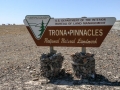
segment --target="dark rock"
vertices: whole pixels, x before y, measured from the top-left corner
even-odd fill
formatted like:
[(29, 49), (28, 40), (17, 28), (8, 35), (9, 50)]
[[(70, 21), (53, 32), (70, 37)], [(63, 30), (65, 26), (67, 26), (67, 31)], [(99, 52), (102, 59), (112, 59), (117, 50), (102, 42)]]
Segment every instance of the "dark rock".
[(71, 63), (73, 68), (74, 74), (77, 78), (82, 78), (80, 77), (84, 78), (88, 78), (90, 77), (94, 78), (95, 70), (95, 59), (93, 58), (94, 54), (86, 53), (79, 52), (81, 53), (76, 52), (78, 53), (74, 53), (76, 54), (71, 55), (72, 59), (72, 62)]
[(33, 81), (38, 81), (40, 79), (38, 78), (33, 78)]
[(48, 78), (55, 77), (59, 75), (62, 65), (64, 58), (61, 53), (56, 53), (58, 54), (54, 53), (50, 53), (46, 54), (42, 54), (40, 58), (41, 68), (40, 66), (41, 71), (41, 75)]

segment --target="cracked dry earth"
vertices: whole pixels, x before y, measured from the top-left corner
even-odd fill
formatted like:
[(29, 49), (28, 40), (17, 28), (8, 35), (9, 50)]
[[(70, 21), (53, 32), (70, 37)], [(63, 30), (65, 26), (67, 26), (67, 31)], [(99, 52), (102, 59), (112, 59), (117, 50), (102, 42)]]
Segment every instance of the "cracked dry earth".
[[(120, 86), (118, 85), (97, 84), (89, 84), (81, 83), (76, 85), (74, 81), (74, 80), (65, 79), (59, 80), (57, 80), (53, 83), (49, 83), (49, 80), (44, 78), (40, 76), (40, 55), (43, 53), (48, 53), (49, 51), (49, 47), (45, 47), (37, 46), (36, 45), (33, 40), (29, 33), (25, 27), (25, 26), (20, 25), (22, 26), (17, 25), (19, 26), (0, 26), (0, 90), (120, 90)], [(100, 47), (98, 48), (87, 48), (87, 52), (92, 52), (90, 53), (95, 54), (95, 67), (96, 73), (101, 75), (105, 77), (111, 82), (120, 82), (120, 31), (113, 31), (111, 30)], [(63, 68), (72, 72), (72, 66), (70, 62), (71, 58), (70, 55), (75, 53), (77, 52), (81, 52), (81, 48), (79, 47), (55, 47), (56, 51), (62, 53), (62, 54), (65, 58), (64, 62), (63, 63)]]

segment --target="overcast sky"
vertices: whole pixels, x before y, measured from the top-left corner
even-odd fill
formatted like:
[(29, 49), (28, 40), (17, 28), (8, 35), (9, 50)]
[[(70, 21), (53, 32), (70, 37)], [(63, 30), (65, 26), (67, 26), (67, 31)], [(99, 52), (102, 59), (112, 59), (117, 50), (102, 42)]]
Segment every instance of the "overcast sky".
[(19, 24), (23, 24), (23, 19), (24, 19), (26, 15), (50, 15), (51, 17), (58, 18), (77, 18), (85, 16), (88, 17), (116, 17), (117, 20), (120, 20), (120, 0), (0, 0), (0, 24), (8, 24), (8, 23), (12, 24), (14, 23)]

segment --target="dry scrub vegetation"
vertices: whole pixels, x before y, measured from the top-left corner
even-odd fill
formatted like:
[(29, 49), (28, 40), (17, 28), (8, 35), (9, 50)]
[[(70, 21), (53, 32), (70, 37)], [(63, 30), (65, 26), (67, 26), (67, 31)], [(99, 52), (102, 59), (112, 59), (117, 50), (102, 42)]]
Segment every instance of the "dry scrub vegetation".
[[(27, 30), (25, 26), (19, 25), (15, 25), (13, 26), (0, 26), (0, 90), (120, 90), (120, 89), (119, 85), (105, 85), (107, 84), (99, 85), (95, 85), (85, 84), (83, 83), (78, 85), (74, 85), (74, 81), (71, 81), (59, 80), (53, 83), (45, 83), (48, 82), (45, 78), (41, 77), (40, 76), (40, 72), (39, 67), (40, 69), (40, 63), (39, 58), (42, 53), (48, 53), (49, 51), (49, 47), (42, 47), (44, 46), (37, 47), (32, 38)], [(91, 53), (95, 54), (96, 66), (96, 73), (102, 75), (107, 78), (110, 82), (120, 82), (120, 31), (110, 31), (109, 33), (102, 44), (99, 48), (87, 48), (87, 52), (91, 52)], [(57, 50), (57, 52), (60, 52), (64, 55), (65, 59), (63, 64), (63, 68), (72, 72), (72, 69), (70, 61), (70, 55), (76, 52), (80, 52), (82, 48), (78, 47), (55, 47), (55, 50)]]

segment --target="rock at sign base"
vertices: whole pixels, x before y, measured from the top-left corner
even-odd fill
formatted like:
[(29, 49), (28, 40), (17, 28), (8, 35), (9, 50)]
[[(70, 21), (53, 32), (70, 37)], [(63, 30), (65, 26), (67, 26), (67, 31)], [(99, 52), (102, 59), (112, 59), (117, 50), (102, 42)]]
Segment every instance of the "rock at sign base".
[(55, 77), (59, 75), (62, 65), (64, 58), (61, 53), (49, 53), (47, 54), (42, 54), (40, 58), (41, 68), (40, 66), (41, 70), (39, 71), (41, 71), (41, 75), (48, 78)]
[(72, 62), (71, 63), (73, 68), (74, 74), (76, 77), (80, 78), (81, 75), (82, 77), (83, 78), (94, 78), (95, 72), (95, 59), (93, 58), (94, 54), (88, 53), (84, 53), (80, 52), (79, 54), (78, 52), (73, 55), (71, 55)]

